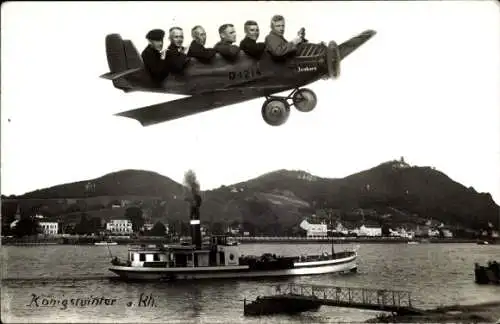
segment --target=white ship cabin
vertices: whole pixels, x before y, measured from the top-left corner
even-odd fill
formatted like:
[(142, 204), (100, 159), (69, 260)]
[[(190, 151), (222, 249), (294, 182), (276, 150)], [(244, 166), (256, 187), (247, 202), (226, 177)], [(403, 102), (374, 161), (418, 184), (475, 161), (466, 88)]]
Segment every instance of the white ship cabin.
[(200, 249), (196, 249), (195, 245), (172, 245), (160, 246), (152, 245), (130, 248), (128, 254), (128, 265), (134, 267), (202, 267), (225, 266), (235, 266), (239, 265), (239, 259), (241, 255), (237, 245), (225, 236), (214, 236), (208, 246), (204, 246)]

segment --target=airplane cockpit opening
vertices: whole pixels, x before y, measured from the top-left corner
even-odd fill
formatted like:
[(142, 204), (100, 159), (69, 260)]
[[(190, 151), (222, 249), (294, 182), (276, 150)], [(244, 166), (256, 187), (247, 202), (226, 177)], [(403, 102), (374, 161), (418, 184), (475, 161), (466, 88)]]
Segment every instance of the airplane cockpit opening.
[[(144, 66), (141, 56), (131, 40), (124, 39), (118, 34), (108, 34), (105, 39), (105, 49), (110, 72), (100, 76), (112, 81), (114, 87), (128, 93), (136, 91), (175, 94), (189, 96), (180, 99), (118, 113), (117, 116), (128, 117), (139, 121), (143, 127), (180, 118), (225, 106), (240, 103), (261, 97), (266, 98), (261, 108), (262, 119), (269, 125), (276, 126), (284, 124), (288, 119), (292, 105), (298, 112), (312, 112), (317, 105), (317, 96), (312, 90), (303, 87), (319, 80), (339, 78), (340, 72), (340, 62), (376, 34), (374, 30), (367, 30), (338, 45), (335, 41), (317, 44), (305, 42), (298, 45), (294, 55), (280, 62), (276, 62), (270, 55), (263, 54), (259, 59), (249, 56), (241, 49), (237, 60), (229, 61), (217, 53), (209, 63), (190, 57), (188, 63), (181, 73), (169, 73), (162, 82), (155, 82)], [(279, 96), (275, 94), (291, 90), (289, 96)]]

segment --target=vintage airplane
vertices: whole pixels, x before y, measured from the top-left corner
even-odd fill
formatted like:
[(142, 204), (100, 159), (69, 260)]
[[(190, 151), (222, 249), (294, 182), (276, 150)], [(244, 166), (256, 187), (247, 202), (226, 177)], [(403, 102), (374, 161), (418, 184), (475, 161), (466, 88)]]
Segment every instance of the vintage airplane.
[[(123, 40), (119, 34), (108, 34), (105, 40), (107, 60), (111, 72), (101, 75), (105, 79), (112, 80), (114, 87), (127, 93), (132, 91), (155, 92), (190, 96), (179, 99), (123, 112), (115, 115), (132, 118), (140, 122), (143, 127), (211, 110), (220, 107), (243, 102), (261, 97), (267, 98), (262, 107), (262, 117), (271, 126), (283, 125), (288, 119), (292, 104), (299, 112), (311, 112), (317, 105), (317, 96), (312, 90), (302, 87), (320, 79), (337, 78), (340, 72), (340, 61), (376, 34), (374, 30), (368, 30), (339, 45), (332, 41), (327, 45), (323, 43), (319, 44), (305, 43), (299, 45), (295, 56), (283, 62), (275, 62), (267, 52), (258, 60), (251, 58), (241, 51), (239, 59), (233, 63), (228, 62), (218, 54), (209, 65), (192, 58), (182, 75), (171, 74), (160, 84), (154, 83), (144, 69), (142, 59), (133, 43), (129, 40)], [(292, 90), (287, 97), (272, 95), (288, 90)]]

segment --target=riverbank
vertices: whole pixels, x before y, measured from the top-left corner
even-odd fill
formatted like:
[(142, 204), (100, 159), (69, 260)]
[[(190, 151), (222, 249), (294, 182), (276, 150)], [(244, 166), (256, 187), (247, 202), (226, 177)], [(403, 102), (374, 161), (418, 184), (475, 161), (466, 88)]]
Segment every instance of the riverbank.
[(169, 243), (169, 239), (162, 237), (148, 237), (146, 236), (138, 238), (118, 237), (114, 237), (106, 238), (98, 236), (66, 236), (64, 237), (23, 237), (19, 238), (13, 237), (2, 237), (2, 245), (20, 246), (65, 245), (93, 245), (98, 242), (105, 241), (110, 241), (125, 245), (128, 244), (165, 244)]
[(460, 322), (471, 323), (500, 323), (500, 301), (492, 302), (471, 305), (457, 305), (441, 307), (425, 311), (423, 314), (415, 315), (399, 315), (383, 314), (367, 321), (367, 323), (456, 323)]
[[(311, 243), (316, 244), (320, 243), (347, 244), (358, 243), (356, 244), (369, 243), (392, 244), (409, 244), (446, 243), (476, 243), (477, 239), (447, 238), (429, 238), (423, 239), (419, 238), (411, 240), (407, 238), (389, 237), (336, 237), (318, 238), (296, 237), (266, 237), (236, 237), (234, 238), (242, 244), (302, 244)], [(77, 245), (90, 245), (107, 239), (99, 236), (74, 236), (56, 237), (24, 237), (20, 238), (10, 237), (2, 237), (2, 245), (18, 245), (22, 246), (64, 244)], [(162, 237), (143, 236), (135, 238), (115, 236), (107, 238), (119, 244), (165, 244), (172, 243), (168, 238)]]
[(477, 239), (455, 238), (419, 238), (413, 239), (394, 237), (336, 237), (318, 238), (296, 237), (235, 237), (241, 244), (260, 243), (281, 243), (285, 244), (298, 243), (332, 243), (336, 244), (355, 243), (394, 243), (415, 244), (438, 243), (476, 243)]

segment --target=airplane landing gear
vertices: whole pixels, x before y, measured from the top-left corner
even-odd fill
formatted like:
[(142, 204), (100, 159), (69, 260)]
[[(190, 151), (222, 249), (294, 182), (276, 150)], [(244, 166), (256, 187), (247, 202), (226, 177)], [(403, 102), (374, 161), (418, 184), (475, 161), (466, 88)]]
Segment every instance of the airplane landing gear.
[[(284, 124), (288, 119), (290, 112), (290, 107), (293, 106), (300, 112), (310, 112), (316, 107), (317, 101), (317, 95), (311, 90), (306, 88), (296, 89), (286, 97), (276, 96), (266, 96), (266, 100), (262, 107), (262, 116), (265, 122), (272, 126), (278, 126)], [(288, 103), (288, 99), (293, 102)]]
[(292, 99), (294, 105), (298, 111), (303, 112), (309, 112), (313, 110), (316, 106), (317, 102), (317, 98), (315, 94), (312, 90), (305, 88), (304, 88), (297, 90), (293, 95)]
[(290, 112), (290, 106), (285, 99), (279, 98), (268, 98), (264, 103), (262, 107), (262, 117), (269, 125), (274, 126), (278, 126), (284, 124), (287, 120), (289, 116)]

